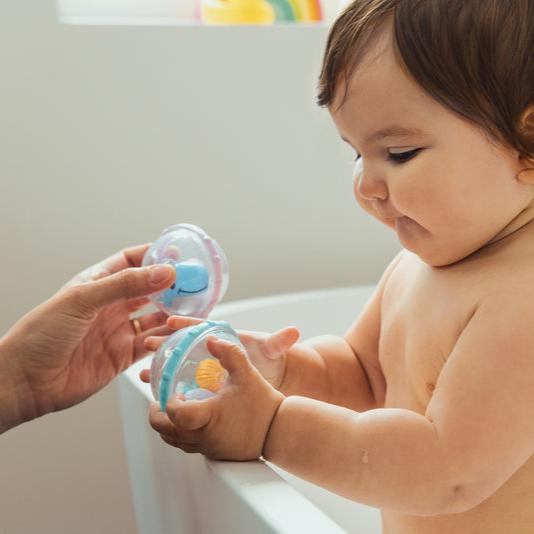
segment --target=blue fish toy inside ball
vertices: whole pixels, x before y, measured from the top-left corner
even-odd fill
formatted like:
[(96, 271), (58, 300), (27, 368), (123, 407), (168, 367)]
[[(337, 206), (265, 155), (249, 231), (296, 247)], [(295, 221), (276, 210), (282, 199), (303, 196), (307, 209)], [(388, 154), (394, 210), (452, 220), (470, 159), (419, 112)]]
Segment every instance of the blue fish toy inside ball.
[(206, 291), (208, 288), (209, 277), (207, 269), (200, 265), (175, 264), (176, 276), (176, 280), (170, 288), (163, 292), (163, 300), (165, 307), (172, 308), (175, 298), (194, 295)]
[(176, 273), (175, 283), (169, 288), (150, 297), (153, 303), (159, 308), (169, 314), (206, 318), (215, 305), (222, 299), (228, 286), (229, 276), (228, 261), (222, 249), (215, 240), (200, 228), (191, 224), (179, 224), (164, 230), (149, 248), (145, 254), (143, 261), (143, 266), (158, 264), (170, 264), (174, 266)]

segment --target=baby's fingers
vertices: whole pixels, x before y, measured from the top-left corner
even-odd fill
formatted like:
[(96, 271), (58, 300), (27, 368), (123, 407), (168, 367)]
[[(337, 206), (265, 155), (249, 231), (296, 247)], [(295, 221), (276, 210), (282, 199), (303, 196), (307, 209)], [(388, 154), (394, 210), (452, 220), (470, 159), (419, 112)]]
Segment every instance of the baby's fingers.
[(199, 401), (191, 400), (185, 402), (175, 398), (170, 401), (167, 405), (166, 412), (167, 416), (178, 429), (180, 436), (184, 435), (191, 439), (195, 435), (186, 431), (194, 431), (201, 429), (209, 423), (212, 417), (213, 405), (210, 399)]
[(153, 403), (150, 407), (149, 414), (149, 421), (152, 428), (161, 435), (164, 435), (179, 442), (191, 444), (199, 443), (199, 437), (198, 432), (185, 428), (170, 418), (168, 414), (169, 413), (161, 412), (158, 404)]
[(218, 359), (223, 367), (228, 371), (231, 381), (236, 384), (246, 384), (250, 378), (250, 374), (254, 369), (250, 362), (244, 349), (239, 345), (213, 336), (209, 336), (207, 342), (207, 347), (210, 353)]
[(289, 350), (298, 340), (300, 336), (299, 330), (295, 327), (286, 327), (274, 333), (265, 339), (263, 341), (263, 352), (266, 357), (271, 358), (278, 358)]
[(175, 426), (169, 418), (165, 412), (160, 411), (160, 406), (156, 403), (151, 403), (149, 410), (149, 422), (152, 428), (157, 432), (164, 435), (176, 437), (175, 430)]
[(183, 442), (179, 441), (176, 437), (172, 436), (168, 436), (163, 434), (160, 434), (161, 439), (168, 444), (174, 447), (178, 448), (187, 453), (200, 453), (200, 447), (197, 443), (190, 444)]
[(260, 351), (261, 355), (271, 359), (275, 359), (279, 357), (289, 350), (298, 340), (300, 336), (299, 330), (295, 327), (286, 327), (272, 334), (262, 332), (239, 330), (238, 333), (241, 341), (246, 348), (253, 360), (258, 350)]

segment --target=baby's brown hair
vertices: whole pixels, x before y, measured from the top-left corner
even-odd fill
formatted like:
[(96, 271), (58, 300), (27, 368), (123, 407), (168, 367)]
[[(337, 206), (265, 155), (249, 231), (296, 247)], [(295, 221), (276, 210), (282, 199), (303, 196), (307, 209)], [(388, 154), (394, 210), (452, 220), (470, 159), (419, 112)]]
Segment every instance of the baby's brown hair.
[(393, 45), (400, 65), (432, 98), (465, 119), (481, 127), (495, 140), (514, 149), (527, 160), (534, 161), (534, 119), (522, 127), (522, 118), (534, 101), (534, 0), (354, 0), (335, 21), (329, 33), (319, 81), (318, 105), (329, 107), (332, 103), (340, 81), (344, 82), (346, 96), (348, 80), (380, 29), (387, 23), (392, 23)]

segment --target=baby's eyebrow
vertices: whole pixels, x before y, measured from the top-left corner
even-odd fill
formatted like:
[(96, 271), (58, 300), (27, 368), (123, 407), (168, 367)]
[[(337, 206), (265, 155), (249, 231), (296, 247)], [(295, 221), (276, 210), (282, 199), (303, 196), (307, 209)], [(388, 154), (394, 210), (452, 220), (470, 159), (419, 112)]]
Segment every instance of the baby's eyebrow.
[[(365, 142), (368, 144), (387, 138), (400, 137), (404, 137), (418, 135), (423, 135), (426, 133), (422, 130), (417, 128), (408, 128), (397, 125), (392, 125), (374, 132), (366, 137)], [(342, 136), (341, 137), (342, 140), (350, 144), (351, 144), (349, 140)]]

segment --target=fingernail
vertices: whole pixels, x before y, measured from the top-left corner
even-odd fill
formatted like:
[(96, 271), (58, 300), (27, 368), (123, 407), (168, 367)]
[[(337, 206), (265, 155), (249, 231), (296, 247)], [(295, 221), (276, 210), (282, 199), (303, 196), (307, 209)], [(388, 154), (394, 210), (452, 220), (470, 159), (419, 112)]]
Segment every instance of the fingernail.
[(149, 268), (149, 280), (152, 285), (159, 285), (164, 281), (170, 278), (172, 272), (168, 265), (156, 265)]

